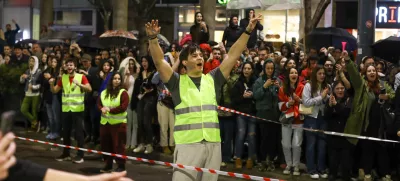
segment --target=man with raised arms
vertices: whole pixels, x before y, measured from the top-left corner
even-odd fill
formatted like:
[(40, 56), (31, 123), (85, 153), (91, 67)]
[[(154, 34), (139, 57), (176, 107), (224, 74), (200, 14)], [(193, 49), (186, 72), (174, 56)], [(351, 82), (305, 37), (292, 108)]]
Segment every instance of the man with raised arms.
[[(185, 165), (213, 169), (220, 169), (221, 159), (221, 142), (217, 109), (217, 99), (220, 95), (220, 90), (235, 65), (240, 57), (241, 53), (246, 47), (249, 36), (259, 20), (261, 19), (261, 15), (251, 19), (249, 24), (244, 32), (231, 48), (227, 57), (220, 66), (207, 74), (203, 74), (204, 58), (198, 45), (192, 44), (183, 49), (180, 54), (179, 59), (186, 68), (188, 74), (182, 75), (174, 73), (171, 67), (164, 59), (164, 54), (159, 45), (157, 37), (161, 29), (158, 25), (158, 21), (153, 21), (146, 24), (146, 32), (149, 39), (149, 48), (160, 77), (171, 93), (175, 107), (175, 113), (176, 119), (174, 129), (174, 135), (176, 146), (174, 153), (174, 162)], [(175, 169), (173, 175), (173, 181), (180, 181), (199, 180), (208, 181), (214, 181), (218, 180), (218, 175), (182, 169)]]

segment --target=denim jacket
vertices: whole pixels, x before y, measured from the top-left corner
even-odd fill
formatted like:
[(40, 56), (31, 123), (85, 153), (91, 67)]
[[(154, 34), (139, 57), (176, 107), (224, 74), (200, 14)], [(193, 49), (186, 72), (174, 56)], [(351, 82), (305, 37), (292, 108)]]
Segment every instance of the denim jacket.
[[(27, 78), (20, 77), (20, 83), (26, 85), (24, 86), (25, 96), (39, 96), (40, 94), (40, 89), (41, 85), (40, 80), (41, 70), (37, 67), (39, 67), (38, 58), (35, 56), (30, 57), (35, 59), (35, 64), (32, 70), (32, 72), (30, 69), (26, 70), (24, 74), (28, 75), (27, 76)], [(30, 92), (29, 88), (29, 84), (33, 85), (32, 86), (32, 90)]]

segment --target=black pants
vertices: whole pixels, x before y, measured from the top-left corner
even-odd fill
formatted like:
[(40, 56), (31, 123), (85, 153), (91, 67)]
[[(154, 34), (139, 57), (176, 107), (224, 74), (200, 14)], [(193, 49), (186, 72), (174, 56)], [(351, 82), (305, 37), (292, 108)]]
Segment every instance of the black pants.
[[(75, 134), (75, 138), (77, 141), (77, 146), (81, 148), (83, 148), (84, 144), (83, 125), (83, 112), (62, 112), (62, 118), (63, 122), (62, 126), (63, 130), (63, 144), (66, 145), (71, 145), (71, 138), (70, 140), (72, 127), (74, 126)], [(64, 148), (63, 154), (66, 155), (70, 155), (70, 149), (66, 148)], [(84, 154), (83, 151), (78, 151), (78, 156), (82, 156), (82, 158)]]
[(338, 176), (339, 164), (341, 169), (342, 179), (345, 181), (349, 181), (351, 176), (352, 162), (353, 158), (352, 160), (353, 148), (349, 147), (328, 147), (329, 159), (329, 171), (332, 176), (336, 177)]
[(368, 140), (361, 140), (362, 154), (361, 158), (362, 166), (366, 175), (371, 173), (371, 171), (374, 165), (374, 161), (377, 160), (378, 165), (378, 169), (381, 175), (384, 176), (390, 174), (390, 164), (388, 152), (386, 147), (380, 142)]
[(99, 134), (100, 128), (100, 117), (101, 113), (98, 109), (95, 100), (97, 100), (97, 97), (93, 98), (94, 97), (90, 97), (86, 99), (90, 99), (89, 101), (85, 102), (84, 122), (84, 126), (87, 136), (91, 137), (91, 141), (97, 143), (98, 138), (99, 140), (100, 132)]
[(260, 156), (259, 160), (262, 161), (266, 161), (267, 156), (269, 157), (269, 161), (272, 161), (277, 155), (278, 157), (280, 147), (282, 147), (281, 142), (281, 125), (273, 123), (267, 122), (262, 122), (259, 124), (260, 130), (260, 148)]
[(148, 144), (152, 144), (153, 139), (153, 135), (152, 122), (154, 116), (157, 116), (156, 109), (156, 97), (152, 96), (148, 96), (150, 97), (145, 97), (141, 100), (139, 102), (137, 108), (138, 125), (138, 129), (139, 143)]

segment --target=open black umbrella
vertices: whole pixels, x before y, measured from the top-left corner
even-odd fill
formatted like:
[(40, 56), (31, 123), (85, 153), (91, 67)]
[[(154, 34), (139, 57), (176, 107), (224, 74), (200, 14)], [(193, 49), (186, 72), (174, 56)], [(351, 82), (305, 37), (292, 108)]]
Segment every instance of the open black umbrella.
[(346, 50), (350, 52), (351, 51), (356, 50), (357, 46), (357, 40), (354, 36), (344, 29), (338, 28), (329, 27), (327, 28), (314, 28), (311, 33), (308, 34), (306, 38), (306, 43), (307, 47), (311, 47), (319, 49), (323, 47), (329, 48), (327, 47), (332, 46), (334, 46), (333, 47), (342, 49), (342, 42), (346, 42)]
[(374, 56), (397, 64), (400, 59), (400, 52), (398, 47), (400, 46), (400, 38), (395, 36), (391, 36), (387, 38), (380, 40), (376, 42), (372, 45), (373, 51)]
[(98, 37), (96, 36), (83, 36), (79, 41), (78, 39), (77, 43), (80, 47), (87, 48), (102, 49), (106, 48), (104, 46), (100, 44), (100, 41)]
[(70, 31), (55, 31), (51, 32), (47, 37), (44, 38), (49, 39), (77, 39), (80, 35), (78, 33)]

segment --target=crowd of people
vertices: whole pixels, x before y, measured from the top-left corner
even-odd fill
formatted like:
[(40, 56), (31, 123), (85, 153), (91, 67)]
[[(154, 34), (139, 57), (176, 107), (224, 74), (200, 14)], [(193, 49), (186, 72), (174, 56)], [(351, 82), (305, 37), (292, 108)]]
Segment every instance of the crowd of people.
[[(209, 40), (208, 26), (200, 13), (196, 13), (195, 24), (181, 41), (160, 49), (157, 40), (157, 23), (148, 23), (149, 49), (146, 56), (138, 57), (137, 52), (129, 49), (104, 50), (92, 56), (78, 45), (45, 47), (36, 43), (27, 49), (18, 45), (5, 45), (0, 64), (11, 68), (27, 64), (29, 69), (21, 73), (20, 83), (25, 85), (21, 111), (31, 124), (31, 128), (38, 132), (47, 132), (47, 139), (56, 140), (62, 137), (64, 144), (70, 145), (72, 132), (80, 148), (89, 143), (100, 144), (103, 151), (124, 154), (128, 151), (149, 154), (154, 151), (155, 144), (159, 144), (164, 154), (174, 154), (178, 163), (185, 162), (182, 157), (190, 157), (189, 152), (203, 151), (198, 147), (183, 147), (179, 145), (197, 142), (221, 142), (221, 146), (203, 144), (213, 155), (210, 164), (225, 167), (232, 165), (237, 169), (256, 167), (261, 172), (272, 171), (281, 166), (284, 174), (301, 175), (300, 163), (306, 163), (306, 172), (314, 179), (322, 178), (350, 180), (354, 176), (368, 181), (378, 177), (385, 181), (391, 180), (393, 172), (400, 168), (397, 144), (367, 140), (361, 140), (327, 135), (320, 133), (305, 131), (301, 128), (310, 128), (358, 135), (397, 140), (400, 109), (400, 71), (389, 63), (372, 57), (364, 57), (360, 65), (356, 63), (353, 56), (340, 47), (317, 48), (313, 47), (303, 50), (295, 44), (285, 43), (280, 47), (258, 40), (258, 32), (264, 28), (258, 21), (254, 10), (248, 10), (248, 17), (239, 21), (237, 16), (232, 16), (221, 43)], [(269, 120), (270, 122), (215, 109), (218, 105)], [(106, 165), (101, 172), (111, 172), (113, 159), (105, 156)], [(63, 153), (57, 160), (62, 161), (71, 160), (69, 150), (65, 149)], [(118, 172), (125, 170), (125, 160), (116, 158)], [(389, 107), (394, 108), (396, 116), (394, 121), (387, 118)], [(72, 159), (75, 163), (83, 163), (83, 152), (78, 152), (77, 156)], [(194, 118), (209, 120), (196, 123)], [(190, 129), (203, 129), (202, 133)], [(214, 119), (214, 110), (219, 119)], [(192, 73), (200, 69), (200, 74)], [(221, 148), (216, 153), (214, 148)], [(197, 109), (203, 113), (196, 114)]]

